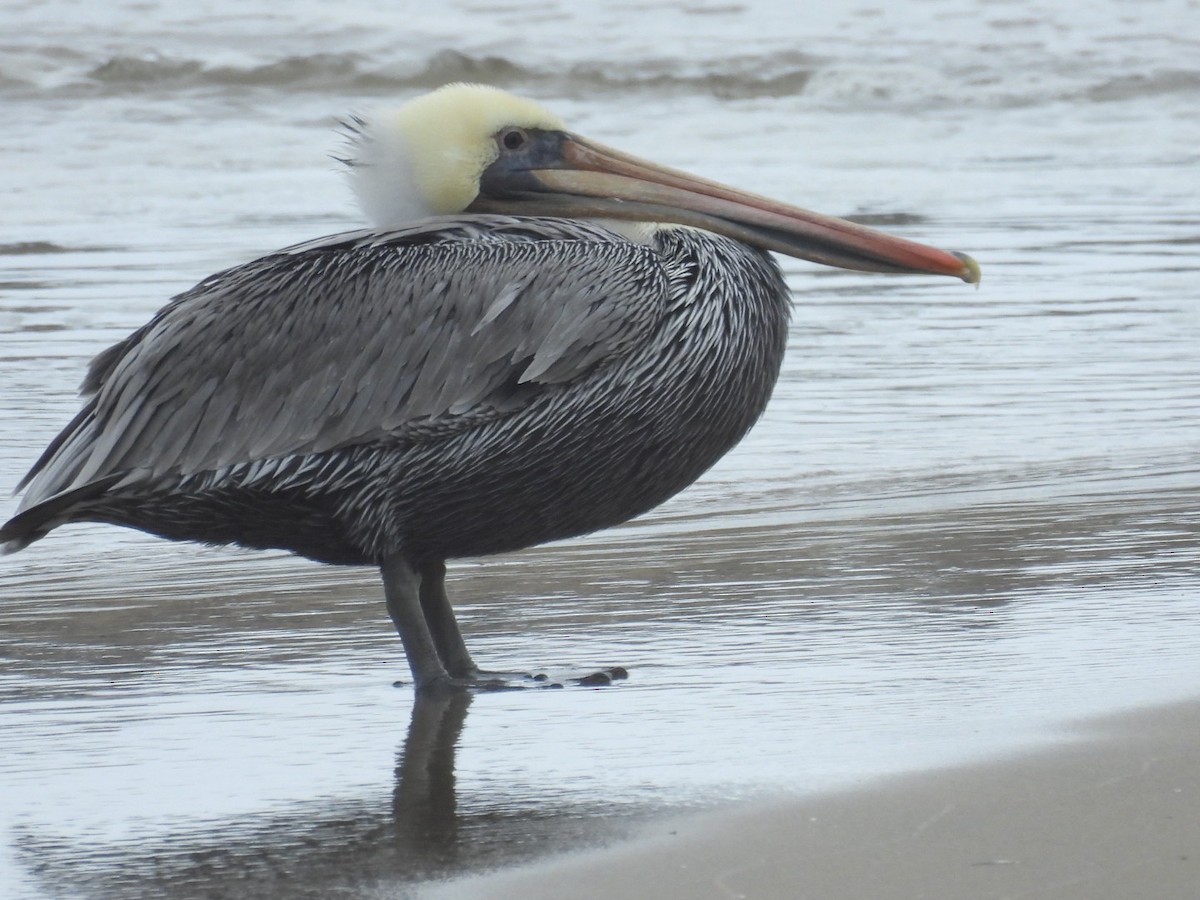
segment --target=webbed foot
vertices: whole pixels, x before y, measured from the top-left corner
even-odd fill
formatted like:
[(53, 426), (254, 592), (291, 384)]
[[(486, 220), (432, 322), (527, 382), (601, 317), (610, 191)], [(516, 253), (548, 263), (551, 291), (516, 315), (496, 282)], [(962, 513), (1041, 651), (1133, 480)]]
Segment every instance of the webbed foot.
[(628, 670), (620, 666), (616, 666), (595, 671), (588, 674), (567, 679), (570, 683), (582, 686), (607, 686), (612, 684), (616, 681), (628, 679), (629, 675)]
[[(552, 678), (545, 673), (533, 673), (485, 670), (474, 670), (468, 673), (457, 675), (441, 673), (420, 683), (417, 688), (423, 693), (435, 694), (463, 691), (492, 692), (532, 689), (561, 689), (567, 684), (589, 687), (607, 686), (628, 678), (628, 671), (623, 667), (615, 666), (579, 675), (575, 675), (562, 678)], [(396, 681), (394, 687), (404, 686), (406, 682)]]

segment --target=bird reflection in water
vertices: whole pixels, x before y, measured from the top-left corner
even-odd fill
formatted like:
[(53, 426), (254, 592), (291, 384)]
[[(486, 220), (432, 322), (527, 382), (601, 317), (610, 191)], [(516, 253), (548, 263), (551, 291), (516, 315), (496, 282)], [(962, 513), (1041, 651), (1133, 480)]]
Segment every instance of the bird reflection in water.
[(395, 840), (398, 851), (408, 850), (420, 870), (435, 864), (439, 869), (452, 863), (456, 855), (459, 835), (455, 773), (455, 753), (472, 699), (470, 692), (416, 692), (410, 726), (396, 769), (396, 782), (393, 797)]
[(128, 842), (64, 837), (61, 833), (43, 833), (27, 823), (14, 830), (13, 848), (31, 879), (50, 895), (137, 898), (287, 897), (291, 900), (323, 900), (335, 896), (393, 896), (418, 883), (512, 865), (617, 837), (663, 809), (662, 804), (613, 803), (555, 792), (549, 799), (538, 787), (528, 796), (516, 790), (470, 795), (464, 808), (456, 786), (456, 756), (473, 696), (470, 692), (417, 692), (406, 737), (398, 750), (390, 795), (384, 792), (331, 801), (299, 800), (282, 814), (277, 807), (242, 817), (186, 822), (147, 832)]

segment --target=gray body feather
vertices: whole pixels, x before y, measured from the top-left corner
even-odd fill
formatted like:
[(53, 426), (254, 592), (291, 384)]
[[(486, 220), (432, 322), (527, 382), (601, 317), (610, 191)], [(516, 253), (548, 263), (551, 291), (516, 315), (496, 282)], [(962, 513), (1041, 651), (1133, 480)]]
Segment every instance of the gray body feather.
[(88, 520), (121, 524), (175, 539), (286, 548), (319, 561), (374, 564), (398, 552), (417, 562), (504, 551), (616, 524), (651, 508), (689, 484), (739, 440), (762, 412), (777, 377), (785, 343), (790, 300), (777, 267), (765, 253), (705, 232), (663, 228), (647, 246), (592, 224), (554, 219), (465, 216), (431, 220), (391, 232), (355, 232), (301, 245), (212, 276), (168, 304), (148, 324), (95, 359), (84, 384), (85, 407), (32, 468), (19, 514), (0, 530), (0, 540), (15, 550), (64, 522)]

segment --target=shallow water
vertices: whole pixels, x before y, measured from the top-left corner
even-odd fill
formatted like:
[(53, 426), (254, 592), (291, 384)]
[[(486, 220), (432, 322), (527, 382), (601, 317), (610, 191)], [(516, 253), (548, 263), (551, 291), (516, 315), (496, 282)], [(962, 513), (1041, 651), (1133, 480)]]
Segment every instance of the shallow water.
[(419, 881), (619, 837), (647, 816), (769, 794), (817, 790), (1052, 740), (1065, 720), (1199, 692), (1200, 305), (1198, 301), (1200, 13), (1193, 3), (1079, 4), (1049, 15), (1032, 3), (853, 4), (800, 21), (787, 3), (579, 8), (573, 5), (458, 3), (438, 12), (383, 12), (368, 4), (298, 5), (286, 20), (252, 4), (77, 6), (63, 2), (0, 4), (0, 96), (18, 128), (0, 138), (0, 486), (14, 483), (78, 405), (73, 392), (90, 357), (144, 321), (166, 298), (212, 271), (286, 244), (359, 224), (331, 162), (333, 117), (456, 78), (485, 78), (538, 97), (587, 135), (656, 159), (834, 214), (854, 214), (916, 239), (971, 252), (985, 267), (980, 291), (942, 280), (839, 273), (784, 261), (797, 298), (788, 358), (770, 410), (749, 438), (696, 486), (645, 518), (601, 535), (453, 567), (451, 588), (475, 655), (491, 667), (628, 665), (632, 679), (613, 688), (478, 695), (468, 704), (420, 704), (390, 683), (406, 671), (372, 571), (319, 567), (284, 555), (178, 546), (102, 526), (71, 526), (0, 565), (0, 896), (395, 896)]

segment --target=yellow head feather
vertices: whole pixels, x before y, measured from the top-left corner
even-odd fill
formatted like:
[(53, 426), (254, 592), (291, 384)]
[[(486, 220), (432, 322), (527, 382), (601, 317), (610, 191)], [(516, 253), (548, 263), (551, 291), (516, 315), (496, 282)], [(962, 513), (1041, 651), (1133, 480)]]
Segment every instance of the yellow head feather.
[(365, 213), (379, 226), (398, 225), (425, 216), (461, 213), (477, 196), (482, 173), (499, 155), (493, 136), (505, 126), (562, 130), (562, 121), (535, 103), (493, 87), (468, 84), (452, 84), (414, 99), (400, 108), (368, 118), (356, 135), (351, 170), (353, 186)]

